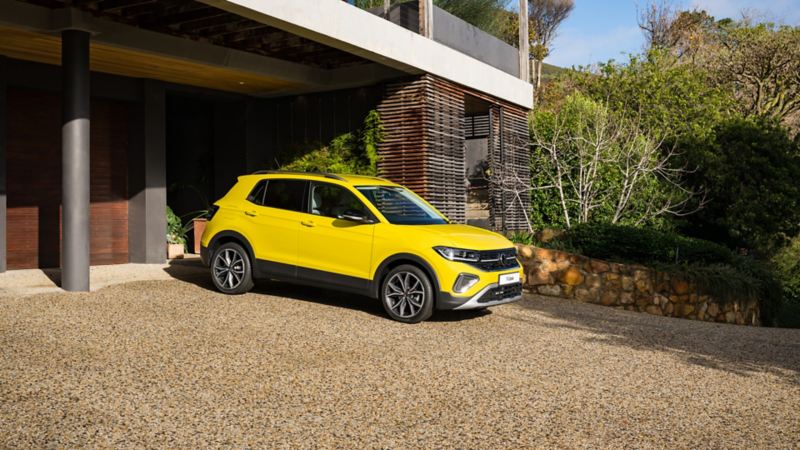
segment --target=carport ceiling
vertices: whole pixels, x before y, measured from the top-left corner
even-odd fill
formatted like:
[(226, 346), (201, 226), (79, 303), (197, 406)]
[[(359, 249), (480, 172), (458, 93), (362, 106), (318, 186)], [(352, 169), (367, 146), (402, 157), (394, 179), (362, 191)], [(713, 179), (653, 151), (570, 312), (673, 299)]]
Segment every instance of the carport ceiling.
[(323, 69), (333, 69), (369, 63), (363, 58), (214, 7), (196, 1), (178, 0), (19, 0), (53, 9), (71, 6), (91, 13), (96, 16), (153, 31), (270, 57), (299, 63)]

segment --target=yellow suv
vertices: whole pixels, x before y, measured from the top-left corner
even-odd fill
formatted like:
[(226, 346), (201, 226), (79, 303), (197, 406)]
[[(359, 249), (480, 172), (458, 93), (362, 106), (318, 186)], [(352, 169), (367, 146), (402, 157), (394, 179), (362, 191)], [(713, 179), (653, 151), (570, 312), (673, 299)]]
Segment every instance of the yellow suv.
[(406, 188), (381, 178), (361, 176), (286, 172), (264, 172), (239, 177), (238, 182), (216, 205), (201, 240), (203, 263), (210, 267), (213, 283), (223, 293), (240, 294), (251, 290), (255, 279), (271, 279), (319, 286), (380, 298), (389, 317), (402, 322), (415, 323), (428, 319), (435, 309), (477, 309), (520, 300), (522, 293), (522, 270), (511, 242), (497, 233), (466, 225), (452, 224), (430, 204)]

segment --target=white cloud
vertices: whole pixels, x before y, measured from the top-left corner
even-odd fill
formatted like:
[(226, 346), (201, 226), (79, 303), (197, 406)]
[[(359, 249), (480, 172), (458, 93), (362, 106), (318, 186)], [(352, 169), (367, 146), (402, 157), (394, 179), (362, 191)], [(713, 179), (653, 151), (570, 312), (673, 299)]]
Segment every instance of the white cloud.
[(563, 29), (554, 41), (551, 55), (544, 62), (564, 67), (569, 67), (573, 65), (587, 65), (613, 58), (619, 61), (627, 59), (623, 54), (641, 51), (642, 36), (638, 26), (615, 27), (606, 33), (591, 35), (586, 34), (576, 29)]

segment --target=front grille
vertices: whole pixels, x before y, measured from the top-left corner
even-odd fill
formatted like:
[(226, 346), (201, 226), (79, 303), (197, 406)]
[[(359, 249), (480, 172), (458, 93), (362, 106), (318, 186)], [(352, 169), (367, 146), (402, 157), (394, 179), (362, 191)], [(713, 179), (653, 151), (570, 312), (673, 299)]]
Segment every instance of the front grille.
[(481, 297), (478, 299), (478, 303), (486, 303), (505, 300), (522, 295), (522, 283), (517, 283), (495, 287), (487, 292)]
[(480, 260), (476, 262), (470, 262), (469, 264), (483, 271), (497, 271), (510, 269), (520, 267), (516, 258), (516, 251), (513, 247), (508, 249), (480, 251)]

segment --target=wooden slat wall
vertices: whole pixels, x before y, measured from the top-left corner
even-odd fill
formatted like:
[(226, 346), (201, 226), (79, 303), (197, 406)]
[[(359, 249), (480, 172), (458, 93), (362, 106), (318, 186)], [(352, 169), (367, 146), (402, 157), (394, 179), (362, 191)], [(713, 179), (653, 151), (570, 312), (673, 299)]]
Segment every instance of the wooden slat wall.
[[(61, 146), (60, 101), (58, 94), (30, 89), (10, 88), (8, 95), (8, 217), (7, 228), (9, 269), (45, 267), (58, 267), (60, 263)], [(128, 147), (128, 108), (125, 103), (92, 99), (91, 147), (91, 248), (91, 265), (128, 262), (127, 151)]]
[[(426, 74), (414, 79), (387, 85), (384, 97), (378, 108), (386, 131), (385, 138), (380, 150), (379, 170), (382, 176), (407, 186), (425, 198), (455, 222), (464, 223), (466, 219), (466, 188), (464, 95), (468, 94), (489, 101), (492, 105), (489, 145), (490, 164), (501, 164), (512, 167), (522, 179), (529, 179), (529, 141), (526, 110), (433, 76)], [(491, 192), (491, 218), (494, 228), (507, 230), (522, 229), (525, 225), (523, 209), (506, 196), (505, 211), (499, 192)]]

